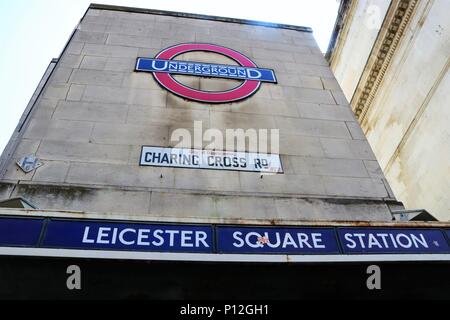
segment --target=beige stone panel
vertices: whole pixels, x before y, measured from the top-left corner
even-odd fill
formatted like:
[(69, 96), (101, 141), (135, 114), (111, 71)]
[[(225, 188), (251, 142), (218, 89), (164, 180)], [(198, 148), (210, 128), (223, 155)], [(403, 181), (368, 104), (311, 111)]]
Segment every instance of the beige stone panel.
[(277, 127), (274, 119), (272, 116), (256, 115), (243, 114), (222, 112), (211, 112), (211, 128), (226, 129), (245, 129), (276, 129)]
[(81, 54), (85, 44), (82, 42), (78, 42), (72, 41), (67, 47), (65, 53), (68, 54), (79, 55)]
[(240, 219), (274, 219), (277, 212), (274, 199), (273, 198), (251, 197), (243, 197), (239, 196), (229, 197), (220, 196), (216, 198), (217, 216), (221, 218)]
[(142, 192), (118, 190), (104, 190), (99, 190), (93, 193), (92, 198), (88, 201), (77, 201), (72, 203), (73, 209), (86, 212), (96, 212), (109, 214), (124, 214), (128, 216), (148, 216), (150, 200), (150, 192)]
[(69, 162), (53, 161), (45, 161), (44, 165), (36, 170), (36, 173), (34, 174), (33, 181), (36, 182), (63, 183), (64, 183), (69, 169), (70, 164)]
[(25, 156), (31, 155), (36, 153), (41, 142), (41, 140), (36, 137), (33, 137), (29, 139), (25, 138), (22, 139), (14, 152), (14, 156), (19, 160), (21, 158)]
[(79, 68), (80, 65), (82, 61), (83, 56), (82, 55), (78, 55), (72, 54), (66, 52), (63, 55), (60, 59), (58, 63), (58, 65), (61, 67), (72, 68)]
[[(83, 22), (78, 28), (78, 30), (82, 31), (91, 32), (105, 33), (107, 28), (107, 26), (106, 24), (98, 23), (87, 22)], [(80, 39), (77, 40), (80, 41)]]
[(103, 57), (124, 57), (135, 58), (137, 57), (139, 48), (134, 47), (120, 46), (109, 45), (89, 44), (85, 44), (82, 51), (82, 55), (98, 56)]
[(43, 97), (49, 99), (65, 99), (69, 90), (69, 85), (65, 84), (61, 84), (63, 85), (52, 85), (48, 86), (44, 89), (44, 93)]
[(253, 40), (259, 40), (279, 43), (292, 44), (293, 40), (291, 36), (285, 34), (279, 29), (272, 28), (266, 27), (258, 27), (260, 28), (255, 28), (251, 34), (250, 34), (249, 38)]
[(120, 104), (87, 103), (83, 102), (60, 101), (56, 110), (53, 116), (54, 119), (64, 120), (85, 121), (99, 122), (118, 123), (124, 123), (126, 122), (129, 106)]
[(88, 102), (98, 102), (107, 103), (147, 105), (157, 107), (162, 107), (166, 106), (166, 100), (167, 92), (162, 90), (141, 89), (123, 88), (119, 87), (99, 86), (90, 85), (85, 88), (82, 100)]
[(74, 36), (74, 41), (87, 43), (98, 44), (104, 44), (106, 40), (108, 35), (106, 33), (100, 32), (95, 32), (87, 31), (77, 30)]
[(67, 186), (56, 188), (51, 185), (22, 185), (15, 191), (15, 196), (21, 196), (29, 200), (39, 208), (45, 210), (52, 210), (75, 211), (106, 214), (103, 217), (113, 217), (115, 213), (125, 214), (130, 217), (148, 215), (150, 199), (150, 192), (145, 192), (120, 190), (96, 189), (87, 189), (74, 186)]
[(373, 202), (353, 201), (339, 201), (316, 199), (276, 199), (276, 205), (279, 219), (290, 219), (308, 221), (390, 221), (392, 217), (386, 204)]
[[(248, 57), (253, 57), (251, 49), (251, 44), (249, 40), (240, 39), (229, 36), (221, 36), (202, 34), (196, 34), (195, 37), (196, 41), (202, 43), (210, 43), (226, 47), (235, 50)], [(174, 45), (177, 44), (174, 40), (169, 40), (167, 41), (163, 41), (163, 45), (168, 44)]]
[(324, 157), (324, 152), (321, 145), (320, 139), (315, 137), (302, 136), (298, 135), (290, 135), (282, 134), (280, 137), (280, 153), (286, 155), (302, 156), (315, 157)]
[(289, 160), (295, 174), (309, 175), (332, 176), (353, 177), (368, 178), (369, 176), (363, 161), (361, 160), (337, 159), (330, 159), (306, 157), (300, 157), (290, 156)]
[(346, 122), (309, 119), (304, 119), (281, 117), (276, 117), (277, 126), (280, 130), (281, 135), (289, 134), (290, 135), (300, 135), (318, 137), (322, 137), (339, 138), (346, 139), (344, 138), (352, 139), (345, 123)]
[(130, 146), (110, 145), (103, 145), (90, 143), (86, 143), (63, 141), (49, 141), (42, 141), (42, 142), (36, 155), (44, 160), (75, 161), (95, 162), (102, 163), (119, 163), (127, 164), (130, 150)]
[[(294, 56), (295, 62), (303, 64), (313, 64), (325, 66), (328, 66), (328, 62), (326, 60), (323, 55), (310, 54), (304, 53), (294, 53)], [(313, 39), (314, 46), (316, 46), (315, 42)], [(303, 42), (305, 40), (302, 40), (302, 44)]]
[(320, 140), (321, 144), (326, 156), (332, 158), (360, 159), (367, 160), (376, 160), (375, 156), (368, 142), (364, 140), (351, 140), (335, 139), (321, 138)]
[(175, 128), (178, 127), (183, 128), (190, 127), (194, 127), (194, 121), (201, 121), (205, 128), (209, 127), (209, 110), (198, 110), (192, 109), (186, 110), (182, 110), (166, 108), (153, 108), (142, 106), (132, 105), (129, 109), (127, 120), (127, 123), (140, 124), (147, 124), (161, 126), (167, 126)]
[(31, 180), (33, 176), (34, 172), (26, 173), (20, 168), (16, 165), (16, 162), (20, 160), (20, 158), (16, 158), (8, 164), (7, 163), (6, 171), (2, 179), (6, 180), (15, 181), (31, 181)]
[(37, 104), (32, 114), (32, 119), (35, 119), (50, 120), (56, 108), (57, 104), (59, 100), (57, 99), (47, 99), (43, 98), (39, 100), (38, 100)]
[(91, 134), (94, 123), (81, 121), (57, 120), (48, 120), (34, 119), (30, 124), (24, 135), (25, 138), (34, 139), (38, 139), (60, 141), (84, 142), (87, 143)]
[[(289, 52), (293, 54), (298, 53), (310, 54), (313, 53), (311, 49), (313, 49), (311, 47), (300, 45), (289, 44), (272, 42), (270, 41), (254, 41), (251, 43), (253, 47), (257, 48), (261, 48), (273, 50), (277, 50)], [(322, 55), (321, 53), (318, 54)]]
[[(304, 118), (315, 119), (327, 120), (344, 121), (351, 121), (356, 122), (355, 118), (351, 110), (348, 106), (330, 105), (320, 104), (302, 103), (298, 103), (298, 109), (300, 117)], [(353, 130), (353, 125), (348, 129), (352, 128)]]
[(238, 39), (246, 40), (252, 37), (253, 34), (251, 34), (248, 32), (242, 29), (238, 29), (234, 30), (230, 28), (224, 28), (221, 26), (215, 26), (217, 27), (213, 27), (209, 28), (209, 33), (214, 36), (223, 37), (230, 37)]
[(74, 84), (93, 85), (103, 85), (120, 86), (122, 83), (124, 77), (124, 73), (120, 72), (113, 72), (102, 70), (103, 71), (95, 70), (90, 70), (78, 69), (73, 71), (70, 82)]
[(272, 69), (275, 71), (277, 77), (279, 77), (280, 74), (284, 74), (285, 67), (284, 66), (283, 62), (281, 62), (269, 59), (258, 59), (258, 63), (257, 64), (259, 68), (263, 68)]
[(87, 86), (83, 85), (72, 84), (70, 87), (66, 100), (69, 101), (79, 101), (81, 100)]
[(287, 87), (283, 87), (283, 94), (286, 99), (293, 99), (305, 103), (329, 104), (336, 104), (330, 91), (326, 90), (313, 89), (305, 88)]
[(217, 217), (214, 198), (212, 196), (191, 194), (164, 193), (152, 192), (150, 212), (152, 216), (163, 217), (183, 217), (187, 218), (198, 217), (203, 217), (208, 218)]
[(239, 190), (239, 173), (234, 171), (211, 170), (189, 169), (175, 169), (175, 188), (178, 189), (212, 191), (227, 191), (231, 192)]
[(288, 101), (277, 99), (272, 99), (253, 97), (253, 98), (245, 100), (241, 102), (233, 103), (231, 106), (231, 112), (240, 113), (244, 113), (264, 115), (275, 115), (293, 117), (298, 117), (298, 111), (297, 113), (296, 103), (292, 101)]
[(133, 47), (152, 48), (158, 49), (161, 48), (161, 40), (156, 38), (149, 37), (143, 36), (135, 36), (115, 34), (109, 34), (105, 44), (109, 45), (113, 45)]
[(129, 23), (122, 21), (118, 22), (120, 23), (116, 23), (105, 26), (105, 32), (109, 34), (115, 34), (135, 36), (149, 36), (152, 29), (152, 24), (146, 24), (138, 23), (130, 21)]
[(52, 84), (65, 84), (68, 82), (73, 70), (72, 68), (61, 67), (57, 67), (55, 71), (53, 73), (51, 79)]
[(284, 62), (284, 67), (287, 73), (292, 73), (297, 74), (303, 76), (319, 76), (323, 78), (330, 78), (334, 79), (334, 75), (332, 72), (329, 67), (320, 65), (308, 64), (302, 64), (295, 62)]
[(389, 196), (387, 191), (382, 180), (380, 179), (359, 178), (337, 177), (323, 177), (326, 190), (327, 194), (336, 196), (355, 197), (385, 198)]
[(100, 70), (114, 72), (124, 72), (129, 73), (135, 70), (136, 60), (135, 58), (108, 57), (90, 56), (85, 56), (81, 64), (80, 69), (85, 69)]
[(152, 74), (148, 73), (140, 72), (132, 72), (134, 73), (129, 73), (125, 74), (122, 86), (128, 88), (142, 89), (163, 90), (162, 88), (154, 78)]
[(97, 123), (92, 131), (91, 140), (93, 143), (113, 145), (139, 145), (162, 146), (167, 145), (168, 137), (168, 128), (163, 126), (140, 125), (130, 124), (115, 124)]
[(303, 76), (295, 74), (281, 73), (276, 74), (277, 79), (280, 86), (284, 86), (304, 88), (318, 89), (322, 89), (324, 88), (320, 77), (310, 76)]
[(282, 174), (276, 175), (266, 175), (262, 176), (256, 173), (247, 173), (241, 172), (240, 175), (241, 190), (244, 192), (286, 194), (324, 195), (325, 193), (322, 177), (317, 176), (297, 175)]
[(160, 188), (174, 188), (174, 176), (173, 169), (168, 168), (150, 167), (140, 167), (137, 165), (125, 165), (85, 163), (72, 163), (66, 181), (69, 183), (81, 184), (102, 185), (122, 187)]
[(284, 62), (295, 62), (294, 57), (292, 53), (290, 52), (277, 50), (265, 49), (257, 48), (253, 48), (252, 50), (254, 59), (262, 59), (279, 61)]

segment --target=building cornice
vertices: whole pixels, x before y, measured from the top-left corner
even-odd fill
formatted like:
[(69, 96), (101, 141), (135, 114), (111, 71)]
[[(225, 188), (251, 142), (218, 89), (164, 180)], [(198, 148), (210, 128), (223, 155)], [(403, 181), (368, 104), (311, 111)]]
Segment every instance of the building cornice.
[(266, 22), (252, 20), (232, 18), (199, 14), (188, 13), (169, 11), (150, 9), (121, 6), (108, 5), (104, 4), (96, 4), (94, 3), (89, 6), (90, 9), (117, 11), (158, 15), (171, 16), (185, 18), (207, 20), (252, 25), (273, 28), (285, 29), (311, 33), (314, 31), (310, 27), (300, 26), (285, 24)]
[(330, 41), (325, 58), (329, 61), (330, 65), (334, 62), (334, 58), (339, 56), (341, 51), (350, 27), (354, 14), (353, 14), (358, 3), (358, 0), (341, 0), (337, 18), (331, 37)]
[(352, 108), (360, 123), (363, 122), (382, 83), (388, 68), (410, 21), (417, 4), (419, 0), (393, 0), (390, 6), (364, 70), (354, 95), (351, 102)]

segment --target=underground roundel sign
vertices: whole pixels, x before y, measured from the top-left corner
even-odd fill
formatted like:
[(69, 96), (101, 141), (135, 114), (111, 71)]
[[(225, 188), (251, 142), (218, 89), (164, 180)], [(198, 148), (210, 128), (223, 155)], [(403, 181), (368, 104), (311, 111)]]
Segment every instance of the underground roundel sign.
[[(248, 98), (257, 92), (260, 87), (262, 82), (277, 83), (277, 79), (273, 70), (259, 68), (254, 62), (244, 55), (234, 50), (219, 45), (199, 43), (186, 43), (173, 46), (164, 50), (157, 55), (155, 59), (143, 58), (138, 58), (136, 67), (136, 71), (148, 72), (152, 73), (157, 82), (163, 87), (174, 94), (186, 99), (199, 102), (210, 103), (226, 103), (239, 101)], [(230, 90), (222, 91), (208, 91), (196, 89), (183, 84), (176, 80), (173, 76), (174, 74), (204, 77), (243, 80), (242, 84)], [(225, 56), (235, 61), (237, 65), (212, 64), (208, 63), (176, 60), (176, 57), (183, 54), (196, 51), (200, 51), (214, 53)]]

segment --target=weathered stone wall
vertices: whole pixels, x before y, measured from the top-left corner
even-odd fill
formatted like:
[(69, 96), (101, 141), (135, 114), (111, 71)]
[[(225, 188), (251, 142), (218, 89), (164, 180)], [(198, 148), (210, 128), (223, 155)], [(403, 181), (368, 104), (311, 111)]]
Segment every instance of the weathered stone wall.
[(351, 4), (345, 24), (337, 42), (330, 65), (337, 80), (341, 86), (345, 96), (350, 102), (354, 94), (361, 76), (381, 27), (381, 22), (387, 11), (391, 1), (387, 0), (370, 0), (358, 1), (354, 0)]
[[(5, 187), (9, 197), (23, 196), (42, 209), (71, 210), (138, 216), (197, 217), (222, 217), (252, 219), (311, 220), (391, 220), (391, 215), (385, 200), (393, 197), (372, 151), (352, 113), (350, 107), (311, 33), (243, 24), (158, 15), (90, 9), (66, 49), (36, 106), (24, 131), (21, 142), (8, 164), (8, 170), (2, 179), (4, 183), (20, 184), (13, 188)], [(137, 57), (153, 57), (164, 48), (181, 43), (194, 41), (212, 43), (232, 48), (250, 57), (259, 67), (275, 69), (279, 85), (264, 84), (256, 95), (243, 102), (220, 105), (211, 105), (188, 102), (160, 88), (150, 74), (133, 72)], [(141, 145), (172, 146), (171, 133), (178, 128), (193, 129), (193, 120), (202, 121), (204, 128), (280, 129), (280, 149), (285, 175), (263, 176), (255, 173), (139, 167)], [(179, 77), (180, 81), (203, 89), (218, 90), (230, 88), (230, 81), (199, 78)], [(26, 154), (35, 154), (46, 163), (33, 173), (23, 174), (14, 162)], [(198, 52), (181, 57), (198, 61), (231, 63), (217, 55)]]
[[(409, 7), (414, 8), (411, 15), (404, 17), (400, 26), (406, 26), (399, 41), (389, 41), (394, 50), (389, 65), (376, 82), (379, 84), (366, 114), (362, 119), (362, 127), (396, 196), (410, 209), (425, 209), (441, 220), (450, 220), (450, 169), (449, 165), (450, 153), (450, 113), (449, 102), (450, 80), (449, 76), (450, 54), (450, 22), (447, 15), (450, 9), (450, 1), (409, 1)], [(355, 57), (373, 47), (364, 41), (348, 37), (341, 39), (341, 47), (361, 48), (354, 51), (352, 56), (333, 57), (333, 61), (341, 61)], [(332, 68), (344, 73), (348, 70), (348, 77), (353, 77), (353, 82), (360, 81), (363, 70), (354, 73), (341, 62)], [(348, 28), (358, 30), (369, 37), (369, 32), (363, 28), (363, 20), (350, 20)], [(352, 92), (348, 98), (352, 99), (354, 88), (342, 78), (338, 80), (346, 92)], [(358, 1), (361, 6), (371, 1)], [(364, 90), (364, 81), (357, 90)], [(381, 56), (376, 49), (372, 55)]]

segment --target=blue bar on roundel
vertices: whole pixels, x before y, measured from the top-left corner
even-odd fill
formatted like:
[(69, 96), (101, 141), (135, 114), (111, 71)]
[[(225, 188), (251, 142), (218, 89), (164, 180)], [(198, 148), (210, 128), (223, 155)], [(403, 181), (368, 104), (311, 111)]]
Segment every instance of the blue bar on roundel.
[(283, 228), (261, 227), (235, 227), (221, 226), (217, 228), (217, 244), (219, 253), (248, 254), (279, 254), (306, 255), (321, 254), (323, 255), (340, 253), (338, 244), (334, 228)]
[(212, 226), (175, 225), (132, 224), (107, 221), (103, 222), (63, 220), (53, 220), (48, 223), (47, 232), (43, 242), (43, 247), (52, 248), (107, 250), (163, 252), (212, 253), (214, 249), (213, 234)]
[(350, 254), (435, 254), (450, 253), (450, 249), (449, 244), (445, 238), (444, 233), (438, 229), (374, 229), (352, 228), (342, 228), (338, 230), (338, 234), (344, 253)]
[(44, 219), (15, 218), (0, 218), (0, 246), (10, 246), (15, 247), (19, 246), (28, 247), (34, 247), (38, 246), (39, 240), (44, 223)]
[(218, 65), (206, 63), (156, 59), (138, 58), (136, 67), (136, 71), (142, 71), (154, 73), (186, 74), (207, 77), (213, 77), (246, 80), (252, 80), (264, 82), (277, 83), (277, 80), (274, 71), (270, 69), (241, 67), (233, 65)]

